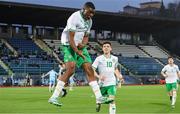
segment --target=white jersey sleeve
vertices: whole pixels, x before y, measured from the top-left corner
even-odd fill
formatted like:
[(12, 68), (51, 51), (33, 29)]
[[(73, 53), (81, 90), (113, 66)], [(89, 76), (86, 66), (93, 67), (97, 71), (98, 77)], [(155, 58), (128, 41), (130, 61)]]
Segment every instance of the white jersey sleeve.
[(76, 19), (78, 19), (75, 14), (75, 13), (71, 15), (67, 21), (67, 27), (68, 31), (76, 31), (77, 23), (78, 20)]
[(163, 66), (165, 67), (162, 69), (162, 71), (164, 74), (167, 70), (167, 66)]
[(179, 71), (180, 73), (179, 68), (176, 64), (176, 70), (177, 74)]
[(118, 68), (119, 62), (118, 61), (118, 57), (116, 57), (115, 68)]
[(99, 57), (97, 57), (93, 63), (92, 66), (93, 68), (97, 69), (97, 68), (99, 64)]

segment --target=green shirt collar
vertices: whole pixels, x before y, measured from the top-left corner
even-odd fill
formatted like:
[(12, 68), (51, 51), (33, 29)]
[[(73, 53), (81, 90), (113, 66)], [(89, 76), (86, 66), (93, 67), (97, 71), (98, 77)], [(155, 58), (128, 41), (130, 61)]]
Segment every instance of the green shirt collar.
[(86, 21), (86, 19), (85, 19), (83, 14), (83, 10), (80, 10), (80, 14), (83, 20)]

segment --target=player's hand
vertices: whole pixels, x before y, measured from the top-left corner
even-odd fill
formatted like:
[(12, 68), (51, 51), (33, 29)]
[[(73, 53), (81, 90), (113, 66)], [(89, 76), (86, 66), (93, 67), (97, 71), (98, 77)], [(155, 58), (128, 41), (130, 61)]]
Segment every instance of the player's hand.
[(121, 82), (116, 85), (118, 86), (116, 87), (121, 88)]
[(76, 53), (85, 60), (85, 56), (83, 54), (81, 50), (78, 50)]
[(165, 78), (169, 77), (167, 76), (169, 75), (164, 75)]
[(121, 79), (120, 80), (121, 85), (122, 84), (126, 83), (125, 82), (123, 78)]
[(77, 47), (79, 48), (77, 49), (81, 49), (80, 50), (84, 48), (86, 46), (82, 43), (79, 43)]
[(105, 77), (101, 75), (100, 74), (99, 79), (102, 81), (106, 80), (105, 79)]

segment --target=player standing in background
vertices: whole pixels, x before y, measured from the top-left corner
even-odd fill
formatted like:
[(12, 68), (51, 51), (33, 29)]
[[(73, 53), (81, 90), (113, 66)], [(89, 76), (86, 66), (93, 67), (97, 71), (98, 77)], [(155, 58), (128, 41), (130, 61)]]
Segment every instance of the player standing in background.
[[(70, 77), (68, 83), (69, 81), (69, 90), (72, 91), (73, 89), (73, 87), (75, 83), (74, 81), (74, 77), (75, 73), (71, 76)], [(65, 68), (65, 64), (63, 63), (62, 62), (59, 66), (59, 76), (60, 76), (64, 73), (66, 69)], [(65, 92), (66, 93), (65, 96), (67, 94), (66, 89), (63, 89), (62, 92), (63, 94)]]
[(87, 50), (86, 46), (88, 42), (88, 38), (92, 24), (92, 19), (90, 19), (94, 16), (95, 12), (95, 7), (93, 3), (91, 2), (86, 2), (84, 5), (83, 9), (75, 12), (68, 18), (66, 27), (65, 28), (62, 33), (61, 38), (61, 42), (63, 46), (64, 60), (66, 70), (64, 74), (58, 78), (59, 80), (56, 86), (56, 88), (53, 94), (48, 101), (50, 103), (55, 105), (60, 106), (63, 104), (58, 101), (58, 97), (64, 87), (65, 84), (75, 71), (75, 66), (82, 67), (84, 70), (86, 72), (89, 83), (95, 95), (97, 100), (99, 100), (99, 102), (103, 103), (113, 101), (103, 97), (102, 96), (99, 86), (94, 75), (94, 72), (91, 65), (92, 62), (89, 54)]
[(73, 87), (75, 84), (74, 78), (75, 72), (69, 79), (69, 91), (73, 91)]
[[(109, 114), (115, 114), (116, 112), (116, 107), (114, 99), (115, 99), (116, 91), (116, 85), (117, 83), (116, 78), (122, 82), (123, 84), (124, 82), (123, 77), (121, 73), (119, 71), (117, 67), (118, 67), (118, 57), (112, 55), (111, 52), (112, 48), (111, 47), (111, 43), (109, 42), (104, 42), (102, 45), (103, 55), (101, 55), (97, 57), (92, 65), (94, 69), (96, 77), (98, 77), (100, 82), (101, 87), (100, 88), (101, 92), (103, 96), (108, 96), (111, 100), (112, 98), (113, 102), (109, 103)], [(101, 104), (97, 102), (96, 111), (99, 112), (100, 110)], [(95, 70), (97, 69), (98, 71), (98, 75), (97, 72)]]
[(30, 82), (30, 77), (28, 73), (27, 72), (26, 81), (26, 86), (30, 86), (31, 85)]
[(171, 103), (172, 108), (175, 108), (176, 99), (177, 95), (177, 77), (180, 77), (180, 72), (178, 66), (174, 64), (174, 61), (172, 57), (168, 57), (168, 64), (165, 66), (164, 67), (161, 72), (162, 76), (163, 76), (165, 77), (166, 85), (167, 90), (170, 97)]
[(43, 78), (49, 75), (49, 92), (53, 92), (56, 82), (56, 80), (58, 75), (57, 71), (56, 73), (53, 69), (49, 71), (49, 72), (42, 76), (42, 78)]

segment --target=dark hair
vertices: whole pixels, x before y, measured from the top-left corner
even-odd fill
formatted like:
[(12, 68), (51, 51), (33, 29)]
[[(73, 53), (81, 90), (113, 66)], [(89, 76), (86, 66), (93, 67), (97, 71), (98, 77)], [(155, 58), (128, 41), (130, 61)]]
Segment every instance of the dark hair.
[(173, 57), (171, 56), (169, 56), (168, 59), (173, 59)]
[(91, 7), (89, 8), (95, 9), (95, 7), (93, 3), (91, 2), (86, 2), (84, 5), (84, 7)]
[(111, 43), (107, 41), (105, 42), (103, 42), (102, 46), (106, 44), (109, 44), (111, 47)]

